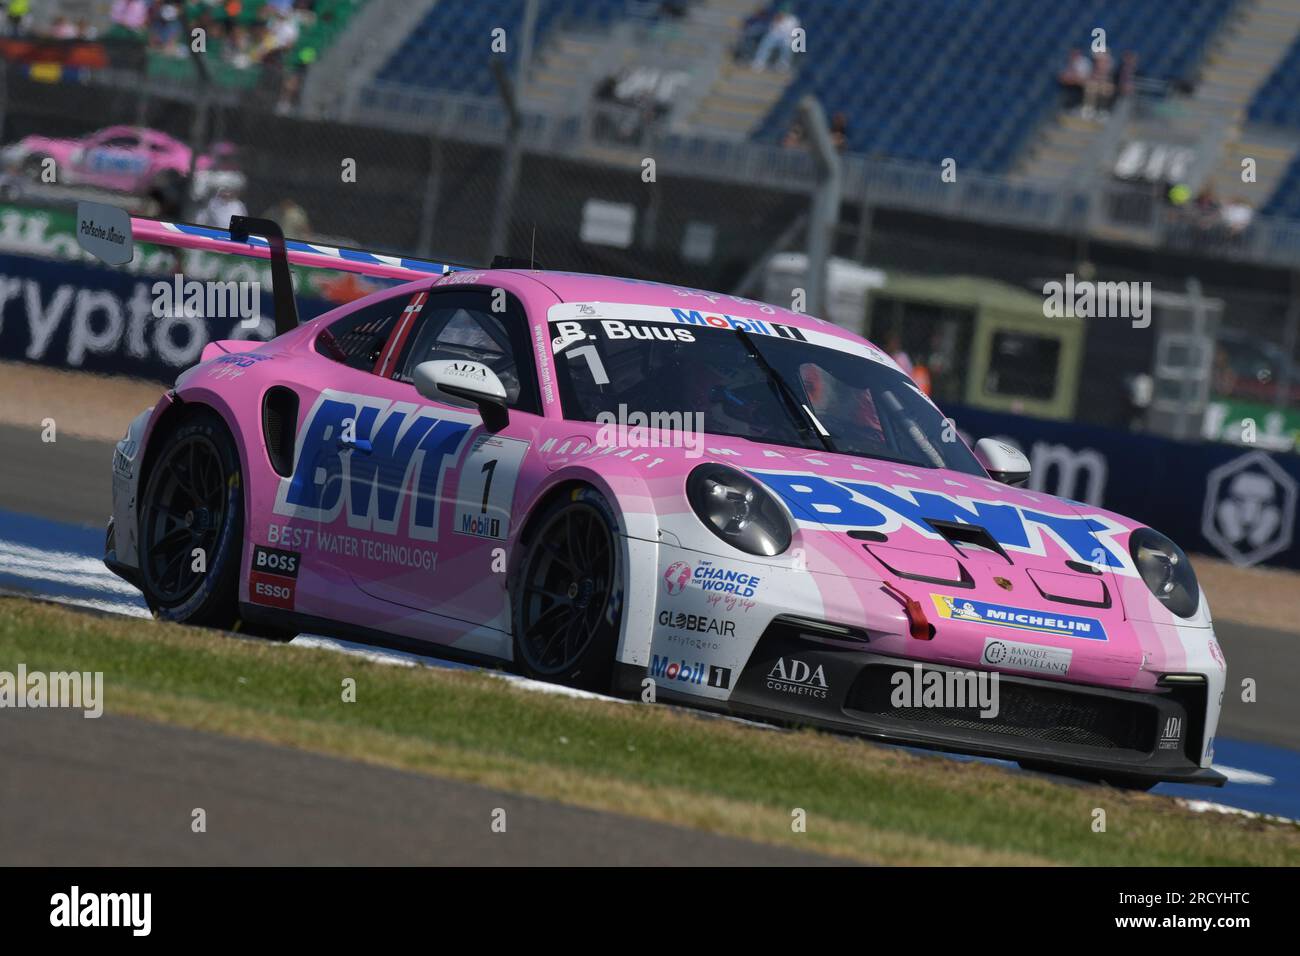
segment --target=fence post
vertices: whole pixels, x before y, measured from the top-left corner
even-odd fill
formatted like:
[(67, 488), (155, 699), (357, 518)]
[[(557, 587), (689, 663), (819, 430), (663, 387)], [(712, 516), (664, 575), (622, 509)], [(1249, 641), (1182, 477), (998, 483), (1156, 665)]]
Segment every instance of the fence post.
[(436, 135), (430, 135), (429, 140), (430, 149), (429, 170), (426, 180), (422, 203), (418, 247), (420, 255), (426, 259), (432, 256), (433, 233), (442, 173), (442, 143)]
[(807, 311), (820, 317), (825, 315), (827, 267), (833, 245), (834, 231), (838, 222), (842, 183), (840, 157), (831, 138), (824, 109), (814, 97), (807, 95), (799, 102), (799, 112), (818, 171), (818, 181), (813, 190), (807, 238)]

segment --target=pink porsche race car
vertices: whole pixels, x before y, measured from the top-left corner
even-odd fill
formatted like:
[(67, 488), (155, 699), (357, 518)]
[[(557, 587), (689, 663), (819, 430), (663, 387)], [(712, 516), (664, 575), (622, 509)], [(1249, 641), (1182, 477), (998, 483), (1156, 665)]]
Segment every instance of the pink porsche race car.
[[(141, 196), (146, 196), (166, 189), (174, 182), (181, 182), (189, 173), (191, 150), (184, 143), (162, 132), (144, 127), (112, 126), (78, 139), (64, 139), (39, 136), (28, 136), (5, 148), (0, 155), (6, 165), (24, 170), (32, 179), (40, 179), (47, 160), (54, 160), (57, 183), (89, 186)], [(195, 163), (196, 172), (206, 173), (226, 163), (230, 148), (224, 144), (214, 148), (213, 153), (199, 156)]]
[(413, 279), (298, 325), (287, 290), (276, 286), (277, 336), (271, 342), (214, 341), (158, 404), (135, 420), (116, 450), (106, 564), (140, 589), (159, 618), (278, 636), (314, 632), (498, 667), (549, 681), (935, 749), (983, 755), (1122, 786), (1149, 787), (1159, 780), (1222, 784), (1210, 764), (1227, 668), (1189, 558), (1165, 535), (1112, 512), (1020, 488), (1030, 468), (1018, 450), (988, 438), (969, 448), (942, 413), (878, 347), (829, 323), (752, 300), (642, 281), (511, 267), (470, 270), (292, 242), (287, 244), (219, 231), (136, 220), (137, 238)]

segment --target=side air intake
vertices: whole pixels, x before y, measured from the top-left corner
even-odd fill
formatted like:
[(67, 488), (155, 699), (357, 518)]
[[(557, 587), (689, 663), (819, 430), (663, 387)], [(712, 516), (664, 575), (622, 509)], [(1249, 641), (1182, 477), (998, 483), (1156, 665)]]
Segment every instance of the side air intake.
[(264, 441), (270, 465), (277, 474), (283, 477), (291, 477), (295, 451), (295, 435), (298, 415), (299, 401), (297, 394), (287, 387), (275, 386), (268, 390), (263, 400), (262, 418)]

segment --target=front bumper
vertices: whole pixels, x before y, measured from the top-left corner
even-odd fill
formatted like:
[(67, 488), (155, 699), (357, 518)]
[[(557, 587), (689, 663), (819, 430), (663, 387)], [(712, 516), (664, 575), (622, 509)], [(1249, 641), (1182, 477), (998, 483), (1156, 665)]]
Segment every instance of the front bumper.
[[(1208, 684), (1183, 684), (1138, 692), (997, 673), (997, 714), (969, 699), (966, 706), (934, 706), (898, 690), (921, 681), (935, 682), (978, 672), (943, 665), (917, 662), (873, 652), (865, 642), (824, 641), (778, 619), (764, 632), (726, 702), (681, 695), (694, 706), (712, 706), (725, 712), (788, 724), (804, 724), (906, 745), (1015, 761), (1033, 767), (1120, 784), (1165, 781), (1221, 786), (1227, 779), (1198, 762), (1207, 716)], [(669, 687), (660, 692), (665, 699), (677, 697)]]

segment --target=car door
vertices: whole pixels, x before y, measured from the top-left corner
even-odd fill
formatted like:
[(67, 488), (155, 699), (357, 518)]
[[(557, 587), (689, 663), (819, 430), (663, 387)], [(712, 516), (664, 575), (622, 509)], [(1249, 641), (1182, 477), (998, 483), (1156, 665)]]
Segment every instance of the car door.
[(148, 169), (149, 157), (143, 148), (138, 134), (118, 132), (112, 135), (100, 135), (88, 143), (77, 165), (76, 173), (79, 179), (85, 183), (115, 190), (131, 190)]
[[(500, 290), (461, 289), (432, 291), (406, 336), (389, 344), (392, 354), (385, 369), (401, 402), (420, 407), (420, 415), (444, 422), (449, 448), (436, 482), (427, 478), (428, 461), (422, 462), (420, 481), (407, 481), (400, 490), (417, 519), (409, 531), (417, 537), (405, 542), (399, 527), (396, 546), (426, 547), (435, 551), (435, 568), (423, 565), (393, 575), (371, 567), (360, 584), (367, 593), (395, 603), (504, 631), (509, 630), (504, 551), (512, 526), (516, 493), (527, 452), (540, 421), (541, 405), (524, 308), (518, 300)], [(438, 360), (475, 361), (487, 365), (504, 384), (511, 421), (495, 434), (485, 427), (476, 409), (461, 400), (433, 401), (418, 394), (411, 377), (420, 363)]]

